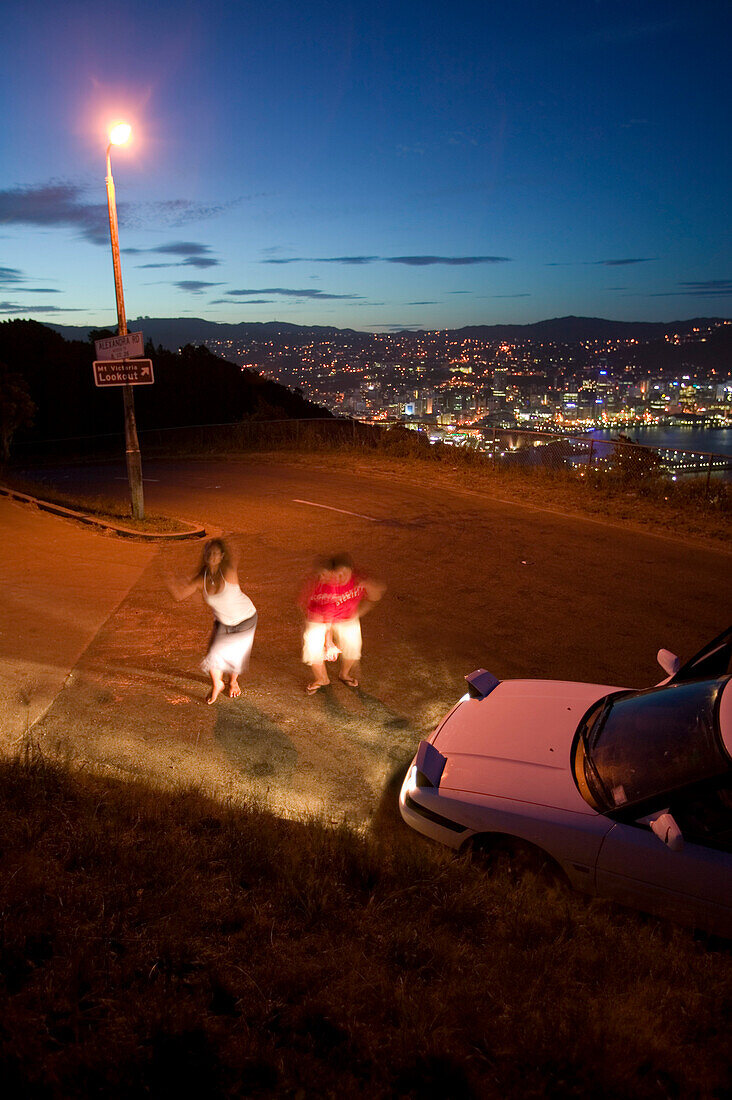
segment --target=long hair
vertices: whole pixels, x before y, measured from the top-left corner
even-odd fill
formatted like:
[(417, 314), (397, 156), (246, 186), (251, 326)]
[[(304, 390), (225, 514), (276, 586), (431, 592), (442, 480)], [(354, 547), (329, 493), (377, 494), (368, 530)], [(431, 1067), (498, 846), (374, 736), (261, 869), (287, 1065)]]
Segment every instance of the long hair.
[(231, 568), (231, 556), (225, 541), (219, 538), (214, 538), (207, 541), (203, 548), (200, 566), (195, 576), (203, 578), (208, 567), (208, 560), (211, 550), (218, 549), (223, 555), (221, 566), (222, 571), (226, 568)]

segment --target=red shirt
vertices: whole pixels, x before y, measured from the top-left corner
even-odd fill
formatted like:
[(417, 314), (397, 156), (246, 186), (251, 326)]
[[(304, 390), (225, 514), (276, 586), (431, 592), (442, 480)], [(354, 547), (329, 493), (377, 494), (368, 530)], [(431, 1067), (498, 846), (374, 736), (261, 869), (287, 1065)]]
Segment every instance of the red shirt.
[(309, 620), (319, 622), (341, 621), (353, 618), (357, 615), (359, 605), (366, 596), (366, 591), (362, 578), (353, 572), (348, 581), (340, 585), (323, 582), (317, 577), (306, 586), (301, 596), (300, 602)]

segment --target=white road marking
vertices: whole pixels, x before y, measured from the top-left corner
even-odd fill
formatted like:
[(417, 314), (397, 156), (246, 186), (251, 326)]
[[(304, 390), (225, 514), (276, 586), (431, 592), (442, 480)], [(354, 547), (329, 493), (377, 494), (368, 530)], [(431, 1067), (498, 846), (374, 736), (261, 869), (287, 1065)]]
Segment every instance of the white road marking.
[(293, 503), (299, 503), (323, 509), (334, 511), (342, 514), (346, 514), (365, 519), (374, 522), (379, 522), (378, 519), (358, 513), (304, 500), (293, 498)]

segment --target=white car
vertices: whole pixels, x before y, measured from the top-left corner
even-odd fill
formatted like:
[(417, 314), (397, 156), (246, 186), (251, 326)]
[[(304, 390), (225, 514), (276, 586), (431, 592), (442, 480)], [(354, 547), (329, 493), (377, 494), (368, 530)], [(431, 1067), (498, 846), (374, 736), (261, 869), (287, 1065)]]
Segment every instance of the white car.
[(522, 866), (528, 863), (555, 870), (575, 888), (732, 939), (732, 627), (684, 664), (664, 649), (657, 656), (668, 677), (658, 686), (639, 691), (604, 685), (538, 680), (500, 680), (481, 669), (466, 677), (470, 689), (418, 748), (400, 792), (400, 811), (406, 823), (424, 835), (458, 850), (468, 845)]

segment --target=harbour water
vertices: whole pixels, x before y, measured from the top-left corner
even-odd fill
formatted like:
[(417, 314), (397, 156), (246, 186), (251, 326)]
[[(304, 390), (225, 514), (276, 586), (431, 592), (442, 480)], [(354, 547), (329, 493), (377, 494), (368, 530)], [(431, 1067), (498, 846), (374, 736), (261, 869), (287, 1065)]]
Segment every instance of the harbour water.
[(673, 426), (643, 426), (620, 429), (599, 429), (588, 432), (588, 435), (599, 440), (617, 439), (620, 432), (634, 442), (653, 447), (661, 447), (732, 456), (732, 428), (709, 429), (675, 425)]

